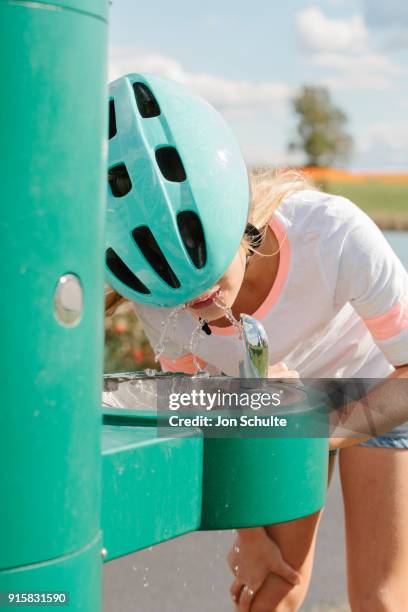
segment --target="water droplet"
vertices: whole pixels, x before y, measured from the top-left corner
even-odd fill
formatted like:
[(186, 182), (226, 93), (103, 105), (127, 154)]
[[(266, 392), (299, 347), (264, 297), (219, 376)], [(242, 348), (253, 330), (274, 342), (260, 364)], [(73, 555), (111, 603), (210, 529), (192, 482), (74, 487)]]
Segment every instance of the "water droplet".
[(194, 379), (198, 378), (205, 379), (210, 377), (210, 373), (205, 370), (200, 369), (191, 377)]
[(240, 547), (236, 545), (234, 547), (234, 552), (237, 554), (241, 553), (240, 552)]
[(157, 371), (153, 369), (147, 368), (144, 371), (147, 377), (154, 377), (156, 375)]

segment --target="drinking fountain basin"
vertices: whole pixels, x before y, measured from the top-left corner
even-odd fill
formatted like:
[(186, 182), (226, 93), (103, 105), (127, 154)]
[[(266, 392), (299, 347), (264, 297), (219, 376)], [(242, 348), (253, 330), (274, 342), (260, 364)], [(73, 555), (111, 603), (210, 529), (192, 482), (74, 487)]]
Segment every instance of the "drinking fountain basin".
[[(325, 503), (327, 487), (328, 453), (328, 438), (326, 434), (326, 406), (324, 394), (314, 389), (306, 389), (302, 385), (267, 381), (267, 392), (283, 391), (286, 398), (273, 413), (280, 418), (286, 418), (288, 422), (284, 431), (257, 437), (249, 436), (242, 429), (232, 436), (230, 431), (215, 438), (203, 429), (203, 450), (201, 518), (199, 528), (203, 530), (246, 527), (283, 522), (306, 516), (320, 509)], [(167, 429), (169, 438), (176, 435), (174, 428), (168, 428), (169, 412), (157, 410), (158, 385), (164, 380), (178, 384), (191, 384), (191, 378), (181, 374), (177, 376), (159, 373), (153, 376), (135, 372), (124, 374), (105, 375), (103, 397), (105, 426), (114, 424), (124, 426), (131, 422), (138, 427), (151, 428), (151, 433), (161, 439)], [(196, 377), (193, 382), (197, 385), (216, 385), (217, 381), (225, 383), (225, 377), (211, 377), (200, 381)], [(187, 493), (188, 485), (182, 483), (178, 495), (182, 496)], [(214, 419), (223, 414), (223, 410), (218, 407), (211, 415)], [(259, 392), (261, 380), (257, 387), (251, 386), (249, 393)], [(239, 379), (230, 379), (231, 384), (239, 384)], [(150, 462), (144, 469), (149, 470)]]

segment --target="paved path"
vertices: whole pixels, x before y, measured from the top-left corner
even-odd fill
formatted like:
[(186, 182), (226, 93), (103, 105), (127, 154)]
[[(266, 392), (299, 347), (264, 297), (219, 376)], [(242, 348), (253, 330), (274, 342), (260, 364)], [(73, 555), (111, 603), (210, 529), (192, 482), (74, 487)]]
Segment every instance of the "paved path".
[[(232, 608), (228, 593), (231, 575), (225, 561), (225, 553), (232, 539), (232, 532), (219, 531), (215, 532), (195, 532), (165, 543), (148, 550), (141, 551), (105, 565), (104, 570), (104, 612), (231, 612)], [(313, 580), (307, 600), (302, 608), (302, 612), (347, 612), (344, 567), (344, 548), (342, 506), (338, 476), (336, 471), (325, 514), (320, 527)]]

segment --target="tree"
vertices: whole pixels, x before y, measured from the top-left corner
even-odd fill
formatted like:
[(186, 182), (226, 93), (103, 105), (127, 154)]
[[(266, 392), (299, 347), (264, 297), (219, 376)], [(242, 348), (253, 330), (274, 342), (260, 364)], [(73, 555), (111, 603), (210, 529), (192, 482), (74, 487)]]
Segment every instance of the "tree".
[(289, 143), (289, 151), (303, 150), (306, 156), (306, 165), (319, 166), (333, 165), (337, 162), (346, 162), (349, 158), (353, 147), (352, 137), (347, 133), (345, 126), (348, 120), (346, 114), (334, 104), (327, 88), (316, 86), (303, 86), (292, 100), (292, 107), (298, 117), (297, 132), (297, 137), (295, 141)]

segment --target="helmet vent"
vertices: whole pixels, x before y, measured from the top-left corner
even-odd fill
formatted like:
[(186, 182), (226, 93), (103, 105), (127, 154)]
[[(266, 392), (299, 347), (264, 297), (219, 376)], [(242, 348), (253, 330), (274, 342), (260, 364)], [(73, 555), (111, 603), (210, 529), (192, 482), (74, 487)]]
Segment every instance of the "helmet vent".
[(149, 290), (131, 270), (127, 266), (112, 248), (108, 248), (106, 251), (106, 263), (112, 274), (118, 278), (125, 285), (139, 293), (146, 294), (150, 294)]
[(180, 282), (171, 268), (159, 246), (150, 230), (147, 226), (139, 226), (132, 231), (132, 235), (137, 245), (148, 262), (159, 276), (170, 286), (173, 288), (180, 288)]
[(113, 138), (116, 134), (117, 133), (116, 120), (115, 105), (114, 100), (110, 100), (109, 103), (109, 139)]
[(194, 265), (198, 269), (204, 267), (206, 260), (206, 248), (203, 228), (199, 217), (194, 211), (182, 211), (177, 216), (177, 222), (180, 234), (186, 249)]
[(113, 196), (118, 197), (122, 197), (129, 193), (132, 188), (132, 183), (124, 163), (118, 165), (111, 168), (108, 172), (108, 180)]
[(155, 117), (160, 115), (161, 111), (158, 103), (156, 99), (151, 91), (145, 84), (140, 82), (133, 83), (133, 88), (137, 105), (140, 115), (144, 118), (150, 118)]
[(182, 182), (186, 180), (186, 173), (181, 159), (176, 149), (170, 146), (165, 146), (156, 150), (155, 154), (157, 163), (164, 178), (173, 182)]

